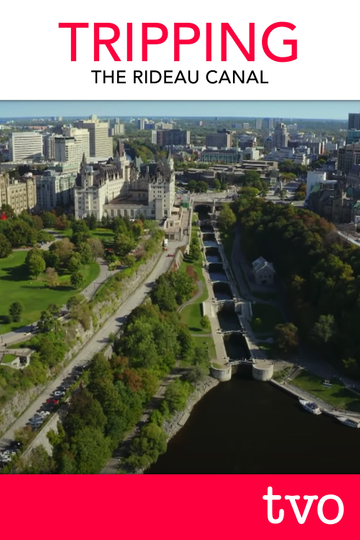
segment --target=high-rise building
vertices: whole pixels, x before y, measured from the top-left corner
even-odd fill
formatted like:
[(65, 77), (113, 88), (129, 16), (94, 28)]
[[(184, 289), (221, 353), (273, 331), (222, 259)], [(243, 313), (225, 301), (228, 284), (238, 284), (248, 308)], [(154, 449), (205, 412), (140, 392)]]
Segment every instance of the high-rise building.
[(218, 130), (217, 133), (210, 133), (206, 135), (206, 147), (226, 148), (230, 148), (232, 145), (232, 135), (231, 131), (225, 129), (221, 130)]
[(349, 113), (348, 118), (348, 130), (353, 130), (351, 129), (359, 130), (360, 128), (360, 113)]
[(287, 130), (286, 124), (282, 123), (277, 123), (275, 127), (274, 133), (272, 138), (273, 144), (273, 148), (278, 148), (278, 149), (287, 147), (288, 146), (289, 136)]
[(139, 130), (144, 130), (145, 128), (145, 126), (148, 122), (148, 120), (143, 118), (139, 118), (141, 119), (138, 119), (137, 124)]
[(81, 141), (77, 141), (74, 137), (57, 136), (55, 139), (55, 161), (69, 163), (74, 164), (78, 168), (82, 160), (83, 155), (89, 158), (89, 152), (88, 148), (86, 153), (84, 150), (84, 147)]
[(257, 118), (256, 120), (255, 118), (255, 129), (260, 130), (262, 129), (263, 120), (261, 118)]
[(338, 149), (338, 168), (345, 176), (349, 173), (353, 165), (360, 165), (360, 143), (355, 143), (351, 144), (345, 146)]
[(119, 118), (117, 118), (110, 121), (109, 134), (109, 136), (121, 136), (125, 134), (125, 125), (121, 123)]
[(27, 173), (21, 180), (10, 179), (6, 174), (0, 174), (0, 207), (4, 204), (10, 205), (16, 214), (20, 214), (24, 210), (31, 212), (36, 207), (36, 188), (35, 179), (31, 173)]
[(31, 160), (41, 158), (43, 155), (43, 139), (41, 134), (34, 132), (14, 132), (9, 134), (9, 155), (10, 161), (16, 161)]
[[(80, 148), (81, 154), (81, 158), (84, 153), (86, 158), (90, 157), (90, 135), (89, 130), (71, 127), (69, 128), (63, 128), (63, 135), (66, 137), (72, 137), (76, 140), (76, 145)], [(82, 161), (80, 160), (79, 164)]]
[(169, 130), (156, 130), (152, 131), (152, 142), (160, 146), (186, 146), (190, 144), (190, 131), (186, 130), (174, 129)]
[(45, 134), (43, 137), (43, 151), (45, 159), (50, 160), (55, 160), (55, 137), (58, 136), (54, 133), (50, 133), (52, 134)]
[(353, 143), (360, 142), (360, 130), (358, 129), (352, 129), (348, 131), (348, 133), (346, 141), (347, 144), (351, 144)]
[(109, 129), (108, 122), (101, 121), (94, 115), (87, 120), (78, 121), (74, 123), (75, 127), (88, 130), (89, 131), (90, 149), (90, 157), (99, 158), (108, 158), (113, 156), (113, 141), (111, 136), (110, 138), (108, 133)]
[(264, 121), (264, 125), (269, 131), (274, 129), (274, 119), (272, 118), (265, 118)]

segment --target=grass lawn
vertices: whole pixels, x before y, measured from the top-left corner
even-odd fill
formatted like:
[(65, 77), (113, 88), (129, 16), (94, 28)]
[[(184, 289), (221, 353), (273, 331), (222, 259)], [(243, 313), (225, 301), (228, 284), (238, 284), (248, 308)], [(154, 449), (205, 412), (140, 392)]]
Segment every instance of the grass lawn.
[[(255, 305), (253, 302), (252, 306), (253, 318), (251, 322), (251, 327), (255, 333), (272, 333), (276, 325), (284, 322), (282, 314), (278, 308), (269, 304), (256, 303)], [(256, 324), (254, 320), (258, 318), (261, 320), (261, 324)]]
[[(91, 238), (96, 238), (100, 239), (103, 243), (105, 247), (106, 247), (110, 246), (113, 242), (114, 236), (114, 232), (110, 229), (102, 228), (98, 228), (90, 231), (89, 232)], [(68, 229), (64, 230), (58, 230), (57, 232), (63, 236), (66, 237), (71, 238), (73, 231), (72, 229)]]
[[(1, 324), (0, 329), (0, 334), (8, 332), (34, 322), (39, 319), (41, 311), (45, 310), (50, 303), (54, 303), (60, 306), (64, 305), (72, 295), (77, 293), (69, 284), (69, 275), (63, 275), (59, 277), (60, 285), (54, 289), (49, 289), (44, 282), (44, 275), (40, 275), (38, 279), (29, 280), (27, 270), (24, 264), (27, 253), (26, 251), (18, 251), (4, 259), (0, 259), (0, 319), (8, 314), (9, 305), (18, 300), (24, 308), (22, 313), (20, 322), (8, 324)], [(84, 288), (97, 278), (100, 272), (100, 267), (96, 262), (83, 267), (81, 271), (84, 276)]]
[(212, 338), (199, 336), (200, 337), (194, 337), (195, 343), (196, 341), (196, 346), (200, 347), (206, 350), (208, 349), (209, 353), (210, 360), (214, 359), (215, 360), (216, 359), (216, 355), (214, 342)]
[(101, 228), (90, 231), (90, 233), (91, 237), (100, 239), (103, 243), (104, 247), (108, 247), (112, 245), (113, 244), (114, 236), (114, 232), (110, 229)]
[(5, 354), (5, 356), (3, 358), (2, 362), (5, 363), (9, 363), (16, 359), (17, 357), (15, 355), (11, 354)]
[(360, 397), (348, 390), (339, 382), (332, 382), (332, 388), (327, 388), (322, 385), (323, 379), (303, 370), (299, 374), (295, 379), (291, 380), (291, 384), (300, 388), (312, 394), (333, 406), (333, 407), (351, 411), (360, 412)]
[(211, 334), (211, 329), (207, 330), (202, 329), (200, 324), (200, 320), (202, 316), (202, 311), (200, 303), (196, 302), (185, 307), (180, 313), (181, 321), (188, 326), (191, 333), (201, 333), (205, 334), (207, 333)]

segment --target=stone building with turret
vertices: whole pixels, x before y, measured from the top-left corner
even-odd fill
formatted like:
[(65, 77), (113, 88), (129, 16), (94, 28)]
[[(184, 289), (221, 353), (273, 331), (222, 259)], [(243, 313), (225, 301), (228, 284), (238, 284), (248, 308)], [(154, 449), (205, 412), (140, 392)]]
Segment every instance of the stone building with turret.
[(142, 214), (149, 219), (161, 220), (170, 216), (175, 199), (175, 175), (173, 158), (170, 151), (165, 159), (154, 163), (144, 164), (139, 157), (130, 163), (126, 156), (123, 146), (120, 142), (114, 158), (105, 163), (88, 164), (84, 155), (76, 181), (74, 199), (76, 219), (81, 219), (92, 214), (100, 221), (106, 214), (110, 219), (118, 216), (134, 218)]

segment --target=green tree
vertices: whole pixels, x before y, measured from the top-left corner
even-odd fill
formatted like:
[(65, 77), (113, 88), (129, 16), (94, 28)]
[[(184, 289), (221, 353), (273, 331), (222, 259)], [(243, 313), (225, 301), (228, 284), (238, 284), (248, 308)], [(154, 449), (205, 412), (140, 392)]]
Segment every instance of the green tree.
[(321, 315), (317, 323), (315, 323), (314, 328), (312, 334), (313, 339), (321, 344), (327, 344), (334, 336), (336, 331), (336, 327), (335, 320), (334, 316), (330, 314), (326, 315)]
[(288, 353), (297, 349), (299, 343), (298, 334), (298, 329), (294, 324), (290, 323), (285, 323), (283, 324), (278, 324), (275, 328), (275, 342), (279, 349), (284, 352)]
[(9, 308), (9, 315), (14, 322), (19, 322), (21, 318), (21, 314), (23, 310), (23, 305), (22, 307), (21, 303), (16, 301), (11, 304)]
[(57, 219), (55, 214), (51, 212), (47, 211), (43, 213), (41, 217), (45, 228), (55, 228), (56, 224), (56, 219)]
[(97, 221), (96, 216), (92, 213), (91, 215), (86, 218), (86, 222), (88, 226), (89, 229), (92, 230), (96, 229), (97, 225)]
[(52, 288), (57, 286), (59, 278), (58, 274), (54, 268), (48, 267), (46, 270), (45, 275), (46, 273), (46, 283), (49, 288)]
[(10, 255), (12, 251), (11, 243), (9, 242), (4, 234), (0, 233), (0, 258), (4, 258)]
[(34, 254), (29, 260), (28, 262), (28, 266), (29, 274), (32, 276), (37, 277), (42, 273), (45, 271), (46, 265), (44, 259), (41, 255)]
[(126, 234), (124, 233), (120, 233), (115, 236), (113, 247), (115, 252), (118, 256), (122, 258), (126, 256), (135, 246), (135, 243), (133, 239)]
[(81, 272), (77, 271), (73, 273), (72, 272), (70, 279), (71, 285), (76, 289), (77, 289), (81, 288), (84, 283), (84, 278)]
[(100, 429), (87, 426), (77, 432), (72, 438), (70, 444), (70, 451), (73, 456), (76, 465), (75, 472), (79, 474), (95, 474), (99, 472), (109, 459), (111, 454), (108, 441), (104, 436)]
[(78, 248), (80, 259), (81, 264), (90, 264), (93, 260), (93, 254), (90, 246), (87, 242), (86, 244), (81, 244)]
[(165, 392), (165, 399), (171, 412), (179, 411), (184, 409), (186, 405), (188, 394), (188, 388), (185, 383), (181, 382), (178, 378), (170, 384), (167, 388)]
[(224, 204), (219, 214), (218, 220), (219, 228), (225, 232), (230, 231), (230, 230), (234, 225), (236, 221), (236, 217), (233, 211), (230, 206), (231, 205), (225, 204)]
[(208, 185), (206, 181), (200, 180), (201, 181), (197, 182), (196, 191), (200, 193), (206, 193), (208, 190)]
[(201, 328), (205, 330), (210, 330), (210, 320), (208, 316), (206, 315), (205, 315), (201, 317), (200, 322)]
[(159, 455), (166, 452), (166, 435), (159, 426), (153, 423), (146, 424), (141, 430), (140, 435), (134, 439), (131, 447), (132, 455), (128, 462), (135, 466), (146, 467), (157, 460)]
[(92, 257), (95, 261), (98, 258), (103, 258), (104, 256), (104, 248), (103, 244), (100, 239), (96, 238), (91, 238), (87, 240), (87, 241), (91, 251)]
[(196, 237), (191, 240), (189, 252), (190, 258), (194, 261), (198, 261), (201, 257), (201, 250), (198, 238)]
[(69, 272), (73, 274), (79, 270), (81, 266), (81, 254), (79, 253), (74, 252), (68, 260), (66, 265)]
[(214, 187), (216, 190), (220, 190), (222, 186), (221, 182), (217, 179), (215, 179), (214, 182)]
[(195, 192), (197, 188), (197, 182), (194, 180), (190, 180), (188, 183), (187, 187), (190, 192)]
[(10, 205), (4, 203), (1, 207), (1, 213), (3, 213), (5, 214), (7, 218), (13, 218), (15, 217), (15, 213), (13, 209)]

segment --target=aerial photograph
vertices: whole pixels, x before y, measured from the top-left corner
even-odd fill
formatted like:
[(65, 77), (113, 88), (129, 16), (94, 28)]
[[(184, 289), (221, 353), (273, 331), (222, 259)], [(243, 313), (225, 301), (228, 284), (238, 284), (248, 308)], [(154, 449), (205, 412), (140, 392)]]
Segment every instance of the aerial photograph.
[(161, 101), (1, 101), (0, 106), (0, 474), (359, 474), (360, 432), (360, 215), (360, 102), (332, 101)]

